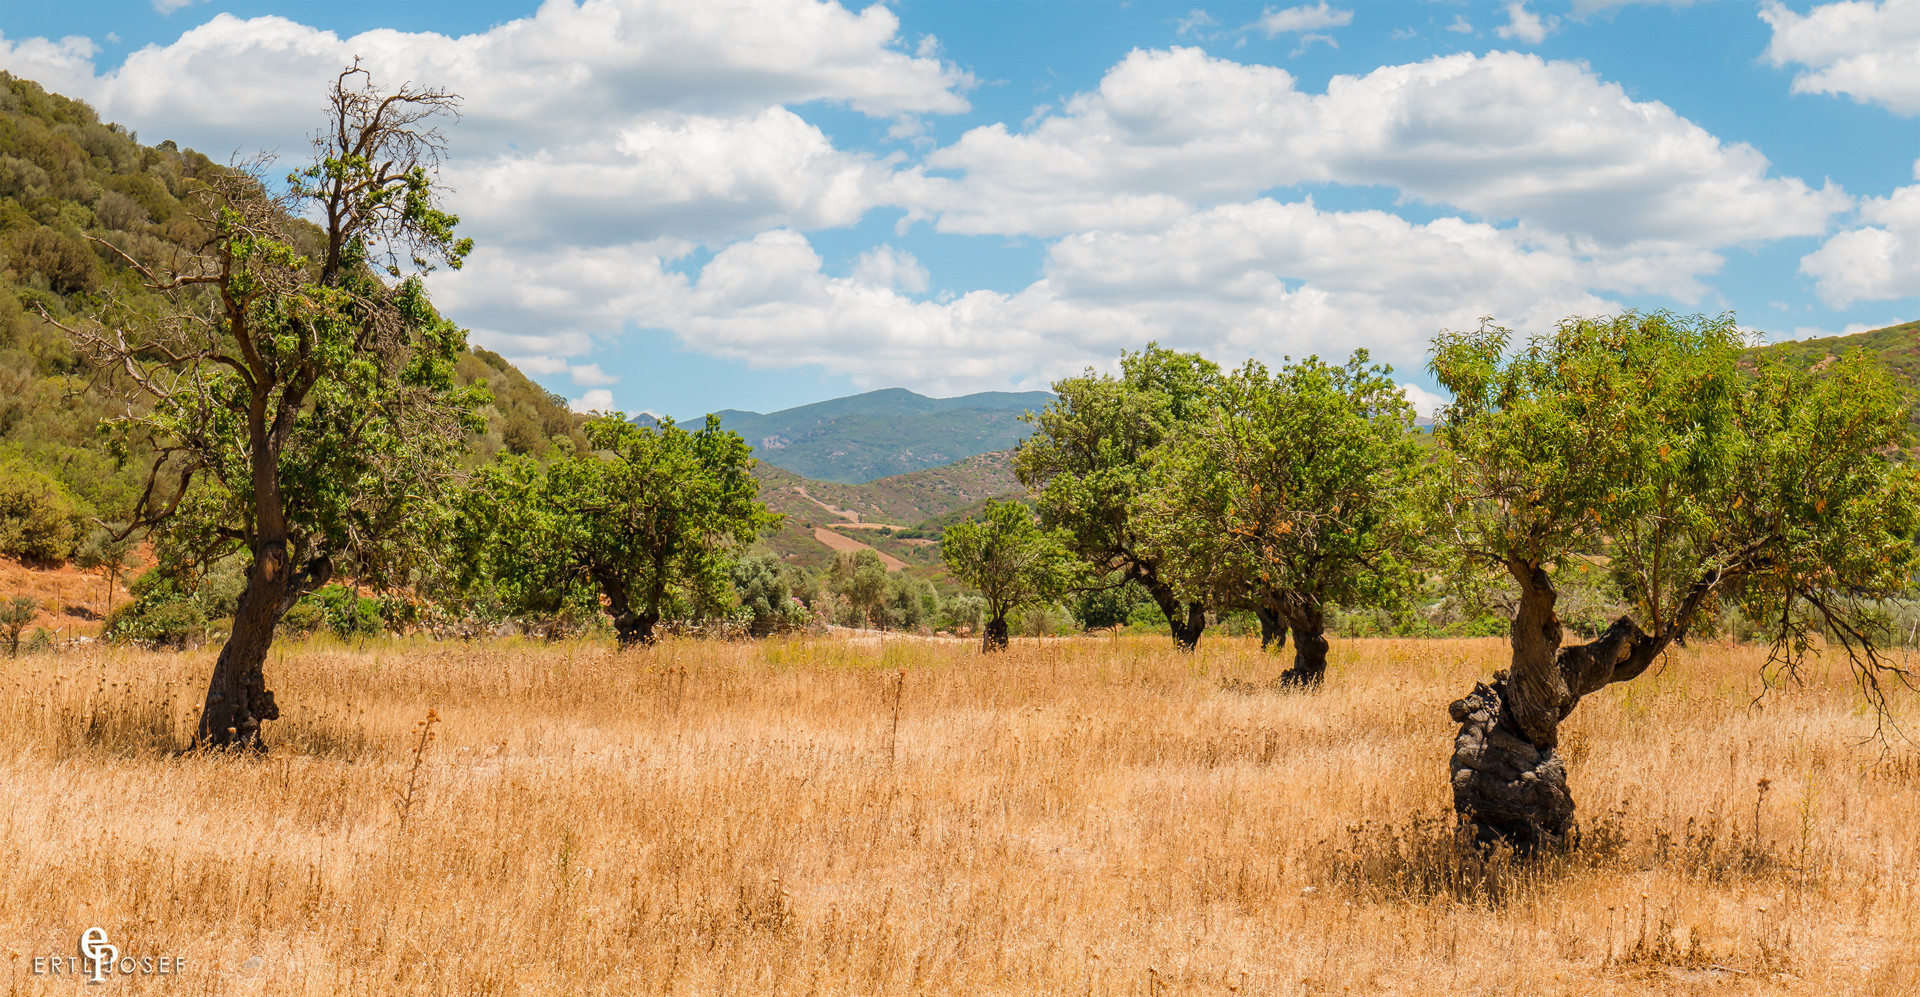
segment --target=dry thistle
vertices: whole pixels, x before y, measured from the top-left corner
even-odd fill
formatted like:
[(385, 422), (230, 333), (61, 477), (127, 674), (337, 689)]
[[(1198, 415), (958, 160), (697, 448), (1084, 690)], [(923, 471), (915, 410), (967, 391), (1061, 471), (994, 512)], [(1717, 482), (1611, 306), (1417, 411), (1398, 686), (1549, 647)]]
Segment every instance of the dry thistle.
[(421, 778), (425, 751), (435, 737), (434, 728), (440, 721), (435, 710), (429, 709), (426, 717), (415, 725), (415, 741), (412, 753), (412, 760), (404, 789), (396, 792), (396, 807), (398, 812), (400, 832), (404, 833), (417, 801), (419, 792), (423, 787)]

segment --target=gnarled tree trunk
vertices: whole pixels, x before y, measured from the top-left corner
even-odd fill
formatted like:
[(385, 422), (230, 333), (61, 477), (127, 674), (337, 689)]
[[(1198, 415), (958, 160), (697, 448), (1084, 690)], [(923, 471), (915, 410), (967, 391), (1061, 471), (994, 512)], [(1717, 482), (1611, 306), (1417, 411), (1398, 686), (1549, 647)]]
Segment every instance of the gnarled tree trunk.
[(1128, 570), (1128, 577), (1144, 588), (1168, 621), (1170, 632), (1179, 651), (1194, 651), (1205, 628), (1205, 603), (1200, 601), (1182, 602), (1171, 585), (1161, 579), (1154, 568), (1136, 563)]
[(1586, 694), (1643, 673), (1671, 637), (1651, 637), (1624, 616), (1591, 644), (1561, 648), (1562, 632), (1555, 610), (1557, 595), (1543, 566), (1517, 562), (1507, 566), (1522, 588), (1511, 631), (1512, 665), (1449, 706), (1451, 718), (1461, 724), (1450, 765), (1456, 812), (1481, 846), (1505, 843), (1521, 854), (1564, 846), (1574, 833), (1574, 808), (1563, 761), (1557, 752), (1558, 727)]
[(1149, 578), (1142, 578), (1141, 582), (1169, 622), (1170, 632), (1179, 651), (1194, 651), (1205, 628), (1205, 604), (1199, 601), (1181, 602), (1170, 586)]
[(653, 644), (656, 638), (654, 629), (658, 622), (658, 614), (648, 613), (637, 613), (623, 606), (611, 613), (619, 647), (624, 650), (633, 647)]
[(1261, 647), (1263, 652), (1277, 653), (1285, 648), (1287, 631), (1285, 622), (1277, 611), (1261, 605), (1256, 605), (1251, 608), (1259, 622), (1261, 633)]
[(995, 616), (987, 621), (983, 630), (982, 641), (982, 652), (1004, 651), (1010, 646), (1008, 624), (1003, 616)]
[[(655, 628), (660, 619), (658, 610), (650, 607), (637, 612), (632, 608), (630, 594), (625, 578), (617, 572), (601, 568), (595, 568), (589, 571), (607, 604), (606, 610), (614, 626), (619, 649), (625, 650), (638, 646), (650, 646), (656, 641)], [(657, 595), (653, 605), (658, 605)]]
[(296, 572), (292, 567), (285, 540), (258, 544), (245, 586), (239, 598), (231, 632), (216, 661), (194, 741), (196, 749), (265, 748), (260, 724), (280, 717), (273, 693), (265, 687), (264, 663), (273, 642), (278, 622), (302, 595), (326, 584), (332, 574), (331, 561), (322, 554)]
[(1184, 620), (1177, 615), (1169, 616), (1172, 634), (1177, 650), (1189, 652), (1195, 650), (1206, 625), (1206, 613), (1204, 604), (1196, 601), (1184, 603)]
[(1329, 642), (1325, 636), (1325, 623), (1324, 610), (1317, 600), (1307, 597), (1296, 597), (1282, 610), (1294, 638), (1295, 654), (1293, 665), (1279, 676), (1282, 685), (1314, 688), (1323, 684), (1326, 670)]

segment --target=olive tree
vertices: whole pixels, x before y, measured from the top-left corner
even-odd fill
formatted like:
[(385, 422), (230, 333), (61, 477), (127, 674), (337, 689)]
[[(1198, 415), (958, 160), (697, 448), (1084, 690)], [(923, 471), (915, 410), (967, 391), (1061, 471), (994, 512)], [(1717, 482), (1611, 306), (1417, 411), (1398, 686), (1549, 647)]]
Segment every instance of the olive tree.
[(195, 740), (199, 747), (262, 746), (261, 724), (280, 715), (262, 670), (280, 618), (301, 598), (343, 572), (372, 587), (413, 583), (430, 558), (420, 555), (439, 534), (441, 500), (484, 392), (458, 388), (454, 368), (465, 333), (436, 313), (420, 277), (436, 265), (460, 266), (472, 243), (454, 236), (455, 217), (440, 209), (436, 170), (444, 142), (433, 121), (457, 109), (454, 94), (410, 85), (383, 92), (357, 63), (338, 74), (328, 94), (327, 120), (315, 140), (315, 158), (277, 193), (255, 172), (231, 169), (196, 187), (189, 199), (209, 239), (164, 274), (122, 257), (173, 305), (164, 316), (107, 309), (100, 323), (67, 330), (98, 370), (133, 396), (132, 413), (114, 423), (125, 453), (147, 464), (147, 481), (126, 531), (150, 529), (162, 563), (192, 573), (237, 555), (247, 568), (231, 632), (213, 668)]
[(1150, 549), (1145, 536), (1142, 505), (1163, 484), (1151, 458), (1156, 449), (1180, 437), (1206, 410), (1208, 389), (1219, 380), (1219, 367), (1196, 354), (1179, 353), (1150, 344), (1142, 352), (1123, 354), (1119, 377), (1088, 372), (1053, 384), (1058, 399), (1029, 419), (1037, 429), (1014, 455), (1014, 468), (1021, 482), (1034, 492), (1041, 523), (1064, 531), (1069, 551), (1090, 566), (1111, 587), (1137, 582), (1160, 609), (1179, 648), (1194, 648), (1205, 626), (1206, 599), (1178, 592), (1162, 556)]
[(598, 417), (583, 428), (592, 451), (565, 454), (544, 467), (535, 457), (509, 455), (479, 471), (459, 502), (463, 556), (461, 581), (469, 591), (489, 591), (510, 609), (552, 613), (567, 605), (597, 600), (611, 619), (621, 648), (654, 643), (656, 626), (671, 610), (717, 613), (729, 601), (735, 557), (778, 519), (758, 500), (749, 447), (737, 434), (719, 429), (719, 418), (709, 415), (702, 430), (690, 433), (666, 418), (653, 427), (635, 424), (617, 414)]
[(1329, 601), (1363, 600), (1375, 603), (1394, 597), (1408, 579), (1405, 556), (1412, 544), (1409, 490), (1421, 453), (1414, 436), (1412, 409), (1390, 377), (1391, 368), (1373, 365), (1364, 349), (1340, 367), (1312, 358), (1271, 371), (1252, 360), (1212, 389), (1208, 412), (1192, 430), (1160, 450), (1162, 486), (1145, 500), (1142, 524), (1146, 545), (1182, 592), (1221, 604), (1243, 598), (1283, 622), (1294, 638), (1295, 661), (1281, 677), (1284, 684), (1319, 685), (1326, 670), (1325, 608)]
[(989, 652), (1006, 649), (1009, 643), (1007, 617), (1025, 606), (1059, 597), (1073, 583), (1073, 567), (1065, 532), (1044, 529), (1024, 504), (989, 500), (978, 518), (966, 520), (945, 529), (941, 543), (941, 556), (954, 576), (978, 589), (985, 603), (982, 651)]
[[(1816, 625), (1847, 653), (1870, 690), (1890, 671), (1862, 608), (1906, 589), (1916, 567), (1915, 534), (1920, 525), (1920, 481), (1904, 453), (1910, 441), (1908, 397), (1890, 373), (1866, 356), (1849, 357), (1817, 376), (1767, 361), (1743, 368), (1741, 335), (1730, 318), (1632, 314), (1573, 320), (1509, 353), (1509, 332), (1493, 325), (1437, 337), (1431, 370), (1455, 398), (1439, 420), (1434, 534), (1465, 567), (1490, 568), (1506, 576), (1516, 593), (1509, 668), (1449, 707), (1460, 727), (1451, 764), (1455, 807), (1483, 844), (1504, 841), (1523, 851), (1560, 845), (1573, 828), (1574, 806), (1557, 746), (1559, 726), (1587, 694), (1639, 675), (1722, 603), (1736, 600), (1750, 619), (1768, 620), (1778, 661), (1790, 669), (1811, 647)], [(1564, 647), (1555, 576), (1579, 558), (1603, 559), (1623, 582), (1634, 609), (1589, 644)]]
[(749, 632), (755, 636), (764, 636), (796, 620), (797, 615), (790, 583), (780, 556), (768, 550), (756, 556), (739, 558), (730, 566), (729, 577), (740, 606), (749, 617)]

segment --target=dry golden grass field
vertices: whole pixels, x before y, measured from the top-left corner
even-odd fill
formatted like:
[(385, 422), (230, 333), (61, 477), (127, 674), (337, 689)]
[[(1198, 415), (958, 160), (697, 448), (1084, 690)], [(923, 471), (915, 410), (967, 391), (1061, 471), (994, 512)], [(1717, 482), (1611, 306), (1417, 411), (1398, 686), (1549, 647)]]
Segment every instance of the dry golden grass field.
[[(1447, 793), (1448, 703), (1502, 664), (1503, 641), (1336, 641), (1328, 687), (1312, 695), (1249, 691), (1283, 666), (1247, 642), (1208, 637), (1194, 656), (1148, 636), (1023, 642), (991, 659), (960, 642), (831, 640), (669, 644), (624, 655), (596, 645), (382, 643), (285, 647), (268, 664), (284, 713), (265, 759), (179, 756), (213, 655), (98, 651), (0, 661), (0, 950), (7, 993), (288, 994), (1720, 994), (1920, 994), (1920, 758), (1911, 742), (1882, 744), (1843, 667), (1815, 668), (1808, 686), (1753, 703), (1760, 650), (1696, 646), (1640, 680), (1590, 698), (1563, 730), (1585, 838), (1570, 858), (1521, 870), (1463, 860), (1454, 852)], [(80, 931), (98, 925), (123, 956), (185, 956), (186, 972), (109, 980), (34, 974), (36, 957), (74, 955)], [(417, 735), (430, 709), (439, 719), (424, 749)]]

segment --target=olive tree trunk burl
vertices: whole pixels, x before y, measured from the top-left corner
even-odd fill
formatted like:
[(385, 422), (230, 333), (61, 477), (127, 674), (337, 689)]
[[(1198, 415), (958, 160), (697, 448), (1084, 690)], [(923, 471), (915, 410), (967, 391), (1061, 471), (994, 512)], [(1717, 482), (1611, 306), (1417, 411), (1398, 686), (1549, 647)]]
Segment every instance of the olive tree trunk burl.
[(1575, 806), (1568, 786), (1565, 765), (1557, 750), (1559, 724), (1572, 712), (1581, 698), (1609, 684), (1633, 679), (1644, 671), (1671, 639), (1647, 636), (1632, 620), (1622, 617), (1593, 643), (1562, 648), (1563, 633), (1555, 612), (1557, 595), (1543, 566), (1516, 563), (1507, 567), (1520, 584), (1521, 595), (1511, 630), (1512, 665), (1449, 706), (1450, 715), (1460, 726), (1450, 764), (1455, 810), (1480, 847), (1504, 843), (1521, 855), (1568, 845), (1573, 834)]

